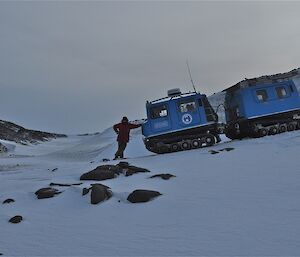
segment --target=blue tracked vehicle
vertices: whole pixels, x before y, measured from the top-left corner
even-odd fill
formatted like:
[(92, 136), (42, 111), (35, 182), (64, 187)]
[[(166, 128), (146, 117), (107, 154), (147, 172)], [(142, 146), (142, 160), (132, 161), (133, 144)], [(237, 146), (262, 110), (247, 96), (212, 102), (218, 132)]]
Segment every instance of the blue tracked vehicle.
[(299, 87), (300, 69), (296, 69), (289, 72), (268, 76), (264, 76), (252, 79), (246, 79), (225, 90), (225, 105), (226, 127), (225, 132), (226, 136), (232, 139), (240, 139), (246, 137), (258, 137), (280, 133), (287, 131), (292, 131), (296, 129), (300, 129), (300, 106)]
[(219, 135), (222, 131), (222, 125), (218, 123), (218, 117), (214, 110), (207, 99), (206, 95), (195, 92), (182, 94), (179, 89), (168, 90), (168, 95), (167, 97), (146, 103), (147, 119), (142, 128), (142, 132), (144, 136), (144, 142), (147, 149), (152, 152), (157, 153), (162, 153), (173, 152), (206, 146), (210, 146), (220, 141)]

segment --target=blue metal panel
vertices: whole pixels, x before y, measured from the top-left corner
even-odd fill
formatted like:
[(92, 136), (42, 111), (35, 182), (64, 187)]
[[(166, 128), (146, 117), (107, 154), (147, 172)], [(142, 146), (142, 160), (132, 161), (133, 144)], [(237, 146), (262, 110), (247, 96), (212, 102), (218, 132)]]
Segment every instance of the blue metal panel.
[[(146, 104), (147, 114), (147, 121), (143, 125), (142, 129), (143, 135), (147, 137), (186, 129), (203, 125), (207, 124), (206, 115), (201, 100), (202, 95), (200, 93), (190, 94), (191, 95), (172, 98), (162, 101), (151, 102)], [(166, 106), (168, 115), (163, 117), (158, 117), (154, 118), (151, 112), (152, 108), (160, 108), (160, 106)]]
[[(271, 84), (259, 85), (252, 87), (241, 89), (243, 97), (245, 112), (245, 117), (249, 119), (260, 116), (272, 115), (272, 114), (284, 112), (300, 108), (300, 101), (298, 91), (294, 90), (294, 85), (292, 81), (284, 82)], [(256, 95), (257, 90), (266, 90), (268, 98), (266, 101), (259, 101), (257, 94)], [(285, 88), (287, 94), (284, 98), (279, 98), (276, 92), (276, 87), (281, 87)], [(290, 86), (293, 87), (293, 93), (291, 90)]]

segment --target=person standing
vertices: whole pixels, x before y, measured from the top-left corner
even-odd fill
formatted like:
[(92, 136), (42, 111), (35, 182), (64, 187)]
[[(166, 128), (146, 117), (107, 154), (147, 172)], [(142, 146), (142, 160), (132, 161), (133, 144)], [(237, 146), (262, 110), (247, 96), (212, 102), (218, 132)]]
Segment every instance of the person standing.
[(121, 123), (115, 124), (113, 127), (114, 130), (118, 136), (117, 135), (118, 149), (116, 153), (115, 152), (115, 156), (114, 160), (115, 160), (119, 158), (124, 158), (124, 151), (129, 141), (129, 134), (131, 129), (134, 129), (142, 126), (139, 123), (138, 125), (129, 123), (128, 118), (125, 116), (124, 116), (121, 121)]

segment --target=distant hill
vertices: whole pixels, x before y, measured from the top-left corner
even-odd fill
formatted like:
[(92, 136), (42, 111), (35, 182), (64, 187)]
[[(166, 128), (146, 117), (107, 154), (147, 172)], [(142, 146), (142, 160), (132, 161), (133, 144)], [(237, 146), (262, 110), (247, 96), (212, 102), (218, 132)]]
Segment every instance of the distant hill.
[(10, 141), (14, 141), (14, 142), (26, 145), (27, 144), (35, 144), (40, 142), (47, 141), (54, 138), (62, 137), (66, 137), (66, 135), (60, 134), (51, 133), (39, 131), (31, 130), (25, 128), (8, 121), (0, 120), (0, 139)]

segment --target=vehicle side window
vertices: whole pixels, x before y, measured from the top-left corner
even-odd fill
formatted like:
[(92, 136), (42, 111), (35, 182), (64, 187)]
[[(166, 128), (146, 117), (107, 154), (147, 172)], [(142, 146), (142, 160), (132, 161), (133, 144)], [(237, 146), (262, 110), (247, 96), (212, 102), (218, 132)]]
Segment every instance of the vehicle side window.
[(285, 88), (283, 87), (276, 87), (276, 91), (278, 98), (283, 98), (287, 97), (287, 92)]
[(192, 112), (196, 109), (196, 105), (195, 101), (191, 101), (189, 102), (179, 103), (179, 109), (181, 113), (188, 112)]
[(257, 99), (262, 102), (268, 101), (267, 100), (268, 98), (267, 91), (263, 89), (259, 90), (257, 90), (256, 93)]
[(150, 113), (152, 119), (160, 118), (162, 117), (166, 117), (168, 114), (167, 106), (166, 105), (162, 105), (160, 106), (159, 106), (151, 108)]

